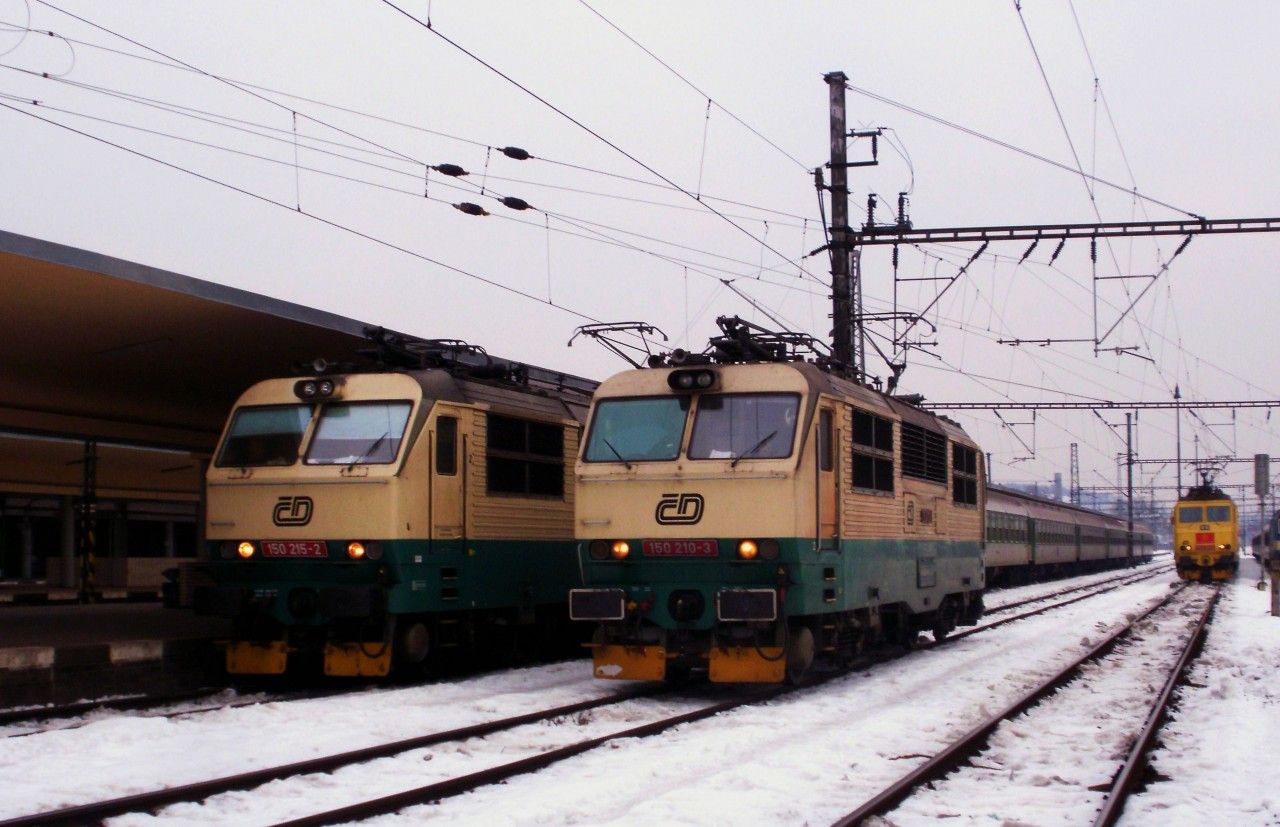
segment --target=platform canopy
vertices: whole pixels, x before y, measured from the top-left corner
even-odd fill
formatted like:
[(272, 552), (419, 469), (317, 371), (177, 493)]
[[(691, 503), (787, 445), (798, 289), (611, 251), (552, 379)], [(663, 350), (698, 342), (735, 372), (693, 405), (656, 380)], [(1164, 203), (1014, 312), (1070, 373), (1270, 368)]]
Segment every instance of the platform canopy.
[(366, 343), (362, 336), (364, 323), (296, 304), (71, 247), (0, 231), (0, 307), (4, 308), (0, 334), (0, 433), (37, 435), (139, 447), (173, 449), (199, 455), (211, 452), (230, 407), (244, 389), (258, 380), (287, 372), (292, 362), (323, 358), (349, 360)]

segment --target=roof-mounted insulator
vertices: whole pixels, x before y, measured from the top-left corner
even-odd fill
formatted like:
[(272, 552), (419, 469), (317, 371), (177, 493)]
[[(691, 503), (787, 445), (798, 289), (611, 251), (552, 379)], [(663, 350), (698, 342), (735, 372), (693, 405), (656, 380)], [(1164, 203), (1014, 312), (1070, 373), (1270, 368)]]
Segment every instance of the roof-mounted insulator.
[(501, 199), (501, 203), (511, 209), (523, 211), (524, 210), (530, 209), (531, 205), (523, 199), (516, 197), (512, 197), (508, 196)]
[(451, 205), (456, 209), (469, 215), (480, 216), (486, 216), (490, 214), (479, 205), (471, 202), (462, 202)]
[(468, 175), (467, 171), (458, 165), (448, 163), (432, 166), (431, 168), (445, 175), (453, 177), (459, 177)]
[(506, 156), (512, 159), (521, 161), (528, 160), (531, 156), (529, 152), (519, 147), (508, 146), (501, 149), (501, 152)]

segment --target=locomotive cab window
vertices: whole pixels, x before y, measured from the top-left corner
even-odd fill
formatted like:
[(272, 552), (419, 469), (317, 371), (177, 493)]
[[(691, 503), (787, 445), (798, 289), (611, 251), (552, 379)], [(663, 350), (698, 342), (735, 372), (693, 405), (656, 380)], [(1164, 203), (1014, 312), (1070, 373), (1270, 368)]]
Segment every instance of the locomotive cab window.
[(492, 414), (487, 414), (487, 488), (488, 492), (531, 496), (564, 497), (564, 430), (561, 425), (545, 423)]
[(834, 470), (833, 421), (833, 411), (824, 408), (820, 412), (818, 434), (818, 457), (820, 470), (825, 471)]
[(799, 404), (798, 394), (704, 394), (699, 400), (688, 453), (689, 459), (776, 459), (790, 456)]
[(1178, 516), (1180, 522), (1187, 523), (1198, 523), (1203, 521), (1204, 517), (1203, 507), (1198, 506), (1192, 507), (1183, 507), (1179, 509)]
[(853, 412), (853, 426), (852, 431), (853, 455), (852, 484), (854, 488), (889, 493), (894, 491), (893, 421), (856, 409)]
[(297, 461), (299, 447), (312, 415), (311, 405), (276, 405), (239, 408), (235, 413), (216, 464), (220, 467), (290, 466)]
[(659, 397), (602, 400), (597, 403), (589, 437), (583, 454), (585, 462), (630, 462), (675, 460), (679, 451), (689, 407), (689, 396), (663, 396)]
[(305, 458), (306, 464), (321, 465), (390, 464), (398, 454), (412, 405), (410, 401), (374, 401), (369, 402), (333, 403), (323, 406)]
[(1207, 506), (1207, 522), (1226, 522), (1231, 520), (1231, 510), (1230, 506)]

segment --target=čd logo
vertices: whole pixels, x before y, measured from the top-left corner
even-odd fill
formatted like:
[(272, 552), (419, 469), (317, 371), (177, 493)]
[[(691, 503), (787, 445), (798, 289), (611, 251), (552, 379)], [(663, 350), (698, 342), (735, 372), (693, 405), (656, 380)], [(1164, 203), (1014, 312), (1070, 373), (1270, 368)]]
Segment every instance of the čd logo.
[(311, 498), (306, 496), (283, 496), (278, 499), (273, 511), (273, 523), (278, 526), (303, 526), (310, 522), (313, 510), (313, 502)]
[(698, 523), (702, 518), (704, 507), (704, 499), (700, 494), (692, 493), (671, 494), (663, 494), (657, 505), (655, 512), (655, 519), (657, 523), (664, 525), (689, 525)]

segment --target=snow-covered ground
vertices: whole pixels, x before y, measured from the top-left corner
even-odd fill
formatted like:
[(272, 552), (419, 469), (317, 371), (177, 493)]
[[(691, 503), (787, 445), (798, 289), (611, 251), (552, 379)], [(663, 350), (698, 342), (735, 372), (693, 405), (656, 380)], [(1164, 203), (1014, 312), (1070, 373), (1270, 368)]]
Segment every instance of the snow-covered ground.
[(1171, 567), (1170, 557), (1157, 557), (1149, 563), (1137, 566), (1131, 569), (1118, 569), (1090, 574), (993, 590), (986, 593), (984, 603), (988, 612), (997, 610), (1002, 607), (1017, 602), (1057, 593), (1067, 589), (1104, 583), (1120, 578), (1152, 571), (1160, 568)]
[[(826, 824), (843, 815), (964, 731), (1082, 652), (1121, 620), (1166, 594), (1174, 579), (1170, 573), (935, 649), (928, 649), (760, 706), (747, 707), (650, 738), (621, 741), (500, 785), (376, 819), (374, 823), (511, 824)], [(274, 765), (609, 694), (620, 685), (592, 680), (586, 661), (502, 672), (467, 680), (236, 709), (175, 719), (115, 715), (77, 729), (0, 740), (0, 818)], [(1266, 599), (1242, 576), (1221, 604), (1205, 652), (1203, 704), (1189, 697), (1174, 727), (1186, 727), (1180, 738), (1165, 737), (1173, 754), (1160, 758), (1164, 773), (1196, 772), (1197, 785), (1179, 788), (1176, 799), (1158, 798), (1156, 785), (1129, 820), (1141, 824), (1192, 823), (1180, 813), (1202, 812), (1195, 823), (1274, 823), (1275, 796), (1266, 804), (1266, 780), (1244, 797), (1251, 767), (1267, 780), (1277, 725), (1274, 676), (1280, 644), (1280, 620), (1262, 616)], [(337, 771), (276, 782), (259, 789), (113, 820), (112, 824), (268, 824), (501, 764), (565, 743), (619, 730), (741, 691), (715, 687), (652, 700), (636, 701), (465, 742), (446, 744)], [(1107, 737), (1108, 704), (1122, 700), (1133, 684), (1127, 690), (1097, 689), (1092, 714), (1074, 721), (1081, 738)], [(982, 814), (989, 786), (946, 797), (934, 812)], [(1020, 815), (1028, 824), (1064, 823), (1056, 803), (1031, 795)], [(1112, 678), (1104, 667), (1089, 681), (1100, 687)], [(1215, 805), (1239, 817), (1220, 821)], [(1231, 705), (1229, 729), (1217, 719)], [(1079, 759), (1063, 754), (1063, 766)]]

